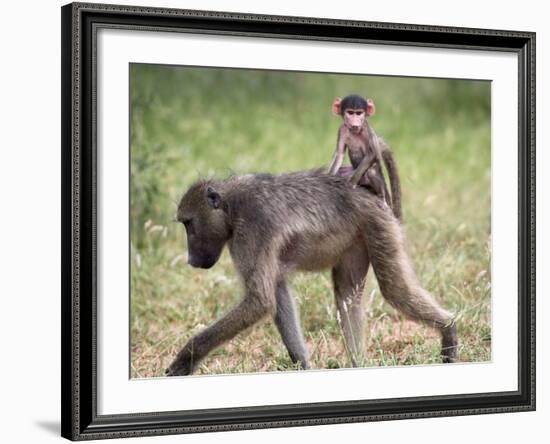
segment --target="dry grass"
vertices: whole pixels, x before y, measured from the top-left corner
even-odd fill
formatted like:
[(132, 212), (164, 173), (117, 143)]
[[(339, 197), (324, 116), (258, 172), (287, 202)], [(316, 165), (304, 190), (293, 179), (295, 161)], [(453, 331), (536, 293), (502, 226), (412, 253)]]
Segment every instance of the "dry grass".
[[(171, 223), (180, 194), (201, 175), (270, 171), (275, 173), (310, 168), (328, 163), (332, 154), (338, 122), (329, 114), (332, 97), (354, 91), (370, 91), (377, 102), (377, 116), (372, 123), (394, 148), (402, 179), (404, 213), (409, 251), (422, 285), (436, 296), (442, 304), (456, 314), (460, 344), (459, 360), (464, 362), (487, 361), (491, 357), (490, 194), (490, 87), (482, 82), (266, 73), (139, 67), (132, 67), (132, 161), (131, 232), (132, 241), (131, 308), (131, 377), (159, 377), (183, 345), (196, 332), (213, 321), (239, 300), (242, 291), (227, 252), (217, 265), (206, 272), (186, 266), (186, 242), (181, 225)], [(371, 271), (365, 295), (371, 302), (368, 307), (366, 366), (429, 364), (439, 362), (439, 339), (432, 330), (401, 318), (381, 297)], [(336, 317), (330, 278), (326, 273), (295, 275), (292, 280), (313, 369), (342, 368), (350, 365)], [(213, 352), (198, 369), (201, 374), (292, 370), (293, 366), (273, 324), (267, 320)]]

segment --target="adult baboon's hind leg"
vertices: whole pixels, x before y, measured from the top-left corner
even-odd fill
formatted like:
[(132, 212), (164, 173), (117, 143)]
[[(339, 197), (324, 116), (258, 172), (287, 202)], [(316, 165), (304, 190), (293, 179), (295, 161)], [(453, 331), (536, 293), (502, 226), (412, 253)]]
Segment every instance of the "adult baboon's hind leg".
[(451, 314), (440, 306), (429, 292), (424, 289), (418, 284), (410, 286), (405, 286), (399, 293), (385, 292), (382, 289), (382, 293), (389, 303), (409, 318), (420, 322), (426, 325), (439, 330), (441, 337), (441, 358), (444, 363), (450, 363), (455, 362), (457, 355), (457, 349), (458, 343), (455, 323)]
[(347, 349), (354, 367), (360, 366), (365, 361), (364, 336), (365, 313), (363, 299), (363, 292), (369, 265), (368, 253), (363, 243), (359, 240), (343, 255), (340, 261), (332, 270), (332, 275), (339, 321), (342, 328)]
[(456, 327), (453, 315), (442, 307), (429, 292), (424, 289), (419, 283), (409, 258), (405, 250), (403, 234), (401, 227), (395, 218), (387, 212), (381, 211), (371, 211), (365, 216), (369, 219), (365, 225), (365, 230), (370, 257), (377, 280), (382, 294), (389, 303), (409, 318), (423, 323), (440, 331), (442, 339), (442, 349), (441, 353), (443, 362), (454, 362), (457, 356), (458, 345)]

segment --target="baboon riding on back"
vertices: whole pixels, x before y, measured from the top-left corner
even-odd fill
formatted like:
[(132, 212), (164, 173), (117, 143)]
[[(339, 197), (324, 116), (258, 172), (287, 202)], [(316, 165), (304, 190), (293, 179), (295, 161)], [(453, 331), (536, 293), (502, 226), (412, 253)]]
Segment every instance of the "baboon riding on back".
[(188, 243), (188, 263), (194, 267), (209, 268), (216, 264), (226, 243), (236, 268), (242, 278), (244, 293), (242, 300), (226, 314), (189, 340), (168, 368), (167, 375), (190, 375), (209, 352), (265, 317), (272, 317), (293, 362), (300, 364), (303, 369), (309, 368), (309, 360), (294, 301), (287, 283), (287, 275), (295, 270), (315, 271), (331, 268), (336, 300), (346, 344), (354, 365), (358, 365), (364, 353), (364, 324), (363, 289), (368, 269), (371, 262), (382, 294), (389, 303), (409, 318), (423, 323), (440, 331), (442, 338), (442, 360), (451, 363), (456, 359), (457, 337), (453, 319), (419, 283), (405, 249), (402, 228), (388, 207), (380, 204), (378, 197), (362, 188), (353, 189), (345, 178), (316, 171), (307, 171), (276, 176), (251, 174), (231, 177), (225, 180), (209, 180), (197, 182), (183, 196), (178, 206), (177, 219), (185, 225)]

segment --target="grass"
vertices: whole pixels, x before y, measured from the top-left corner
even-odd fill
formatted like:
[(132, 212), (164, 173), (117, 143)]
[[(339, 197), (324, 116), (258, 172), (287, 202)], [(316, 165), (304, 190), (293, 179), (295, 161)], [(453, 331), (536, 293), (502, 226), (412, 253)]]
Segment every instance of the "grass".
[[(327, 165), (332, 157), (339, 122), (329, 109), (334, 97), (356, 92), (374, 98), (378, 111), (371, 121), (375, 128), (392, 146), (401, 172), (407, 245), (421, 283), (457, 315), (460, 344), (459, 361), (468, 362), (491, 360), (490, 86), (488, 82), (332, 75), (131, 65), (131, 74), (131, 373), (132, 377), (159, 377), (183, 345), (195, 333), (225, 312), (242, 297), (239, 282), (227, 251), (212, 270), (196, 270), (186, 264), (186, 242), (183, 226), (172, 222), (179, 197), (196, 179), (214, 175), (223, 177), (233, 173), (264, 172), (280, 173)], [(371, 271), (365, 295), (368, 300), (367, 366), (427, 364), (439, 361), (439, 338), (433, 330), (406, 320), (382, 300)], [(338, 368), (350, 366), (337, 320), (329, 273), (292, 275), (291, 284), (298, 304), (313, 368)], [(286, 370), (294, 368), (273, 324), (267, 320), (213, 352), (201, 365), (198, 373), (209, 374)]]

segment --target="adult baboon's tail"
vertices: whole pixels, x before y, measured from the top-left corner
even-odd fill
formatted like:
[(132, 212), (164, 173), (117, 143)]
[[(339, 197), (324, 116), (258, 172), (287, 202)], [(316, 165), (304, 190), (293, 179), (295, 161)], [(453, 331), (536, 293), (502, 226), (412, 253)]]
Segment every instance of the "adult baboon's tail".
[(420, 285), (405, 248), (402, 228), (396, 219), (385, 209), (373, 205), (366, 213), (366, 223), (363, 230), (370, 258), (382, 295), (393, 306), (411, 319), (420, 321), (429, 326), (440, 330), (442, 337), (442, 354), (445, 362), (452, 362), (456, 357), (457, 346), (456, 329), (452, 314), (441, 307), (431, 294)]
[(393, 213), (398, 220), (402, 221), (401, 196), (400, 179), (396, 163), (391, 149), (383, 142), (382, 151), (382, 157), (388, 172), (391, 190), (391, 197)]

